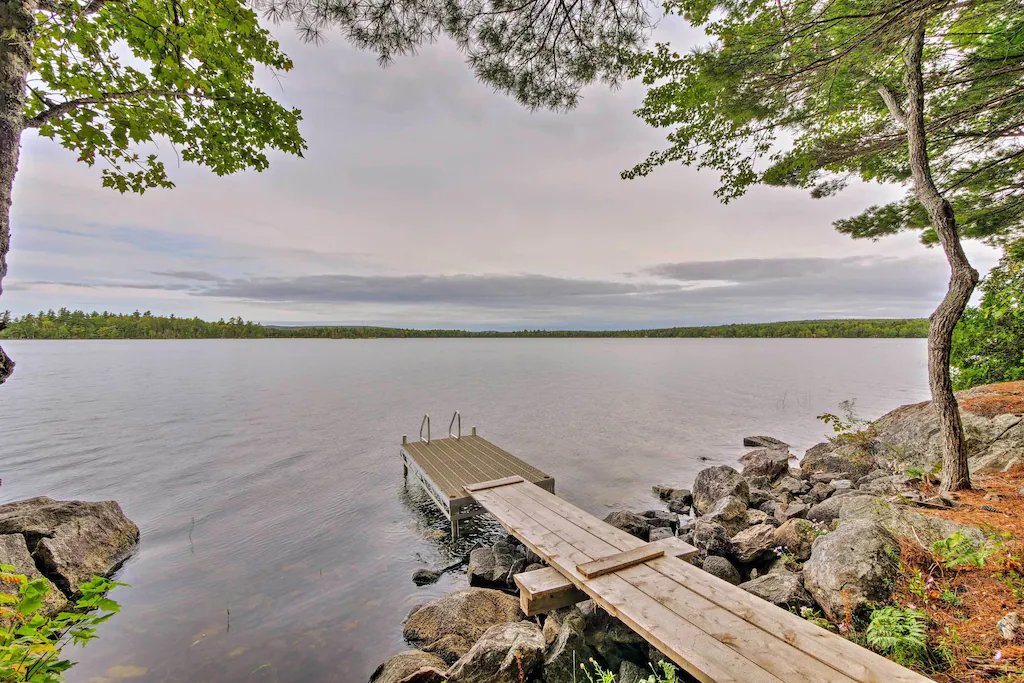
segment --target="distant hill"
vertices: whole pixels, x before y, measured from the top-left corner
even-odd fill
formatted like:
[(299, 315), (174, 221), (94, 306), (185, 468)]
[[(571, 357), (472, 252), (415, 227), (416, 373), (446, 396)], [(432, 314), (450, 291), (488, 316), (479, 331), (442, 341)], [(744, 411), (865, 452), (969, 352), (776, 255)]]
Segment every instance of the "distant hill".
[(480, 337), (596, 337), (785, 338), (922, 338), (927, 336), (928, 319), (863, 319), (817, 320), (709, 326), (607, 331), (563, 330), (526, 330), (506, 332), (433, 329), (429, 330), (355, 326), (308, 326), (300, 327), (266, 326), (236, 318), (211, 322), (195, 318), (154, 316), (148, 312), (127, 314), (73, 311), (62, 309), (14, 318), (5, 313), (0, 318), (0, 339), (185, 339), (208, 338), (333, 338), (338, 339)]

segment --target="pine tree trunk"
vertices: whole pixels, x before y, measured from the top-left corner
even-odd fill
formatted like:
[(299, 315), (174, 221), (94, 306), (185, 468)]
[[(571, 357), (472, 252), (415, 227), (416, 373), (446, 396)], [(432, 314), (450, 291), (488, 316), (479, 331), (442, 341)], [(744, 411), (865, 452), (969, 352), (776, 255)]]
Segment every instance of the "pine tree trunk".
[(949, 365), (953, 331), (968, 303), (979, 277), (978, 273), (970, 264), (962, 247), (952, 207), (939, 191), (931, 176), (926, 140), (924, 110), (925, 102), (922, 69), (922, 56), (925, 34), (924, 20), (920, 20), (911, 35), (905, 56), (905, 83), (908, 99), (905, 121), (909, 145), (909, 156), (916, 197), (926, 209), (950, 265), (951, 275), (946, 295), (930, 318), (928, 341), (928, 372), (933, 408), (938, 414), (943, 445), (942, 490), (951, 491), (971, 488), (965, 437), (958, 405), (953, 391)]
[[(3, 291), (2, 284), (7, 272), (6, 258), (10, 242), (10, 214), (13, 186), (20, 153), (20, 140), (24, 125), (24, 110), (28, 76), (32, 57), (32, 41), (35, 23), (33, 13), (35, 3), (31, 0), (0, 0), (0, 297)], [(0, 385), (8, 378), (14, 369), (14, 363), (0, 347)]]

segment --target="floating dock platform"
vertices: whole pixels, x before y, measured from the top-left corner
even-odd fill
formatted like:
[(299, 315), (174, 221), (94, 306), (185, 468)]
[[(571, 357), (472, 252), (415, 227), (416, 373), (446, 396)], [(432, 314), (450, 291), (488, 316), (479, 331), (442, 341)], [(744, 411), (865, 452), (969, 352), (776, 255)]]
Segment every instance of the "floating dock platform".
[(420, 483), (435, 504), (450, 521), (452, 538), (457, 538), (460, 531), (460, 522), (486, 512), (473, 499), (465, 487), (478, 483), (513, 477), (528, 481), (553, 494), (555, 482), (553, 478), (478, 435), (474, 426), (468, 436), (461, 435), (461, 416), (456, 412), (449, 427), (449, 437), (431, 440), (429, 416), (425, 416), (421, 424), (420, 441), (411, 442), (403, 435), (401, 451), (404, 475), (412, 474)]

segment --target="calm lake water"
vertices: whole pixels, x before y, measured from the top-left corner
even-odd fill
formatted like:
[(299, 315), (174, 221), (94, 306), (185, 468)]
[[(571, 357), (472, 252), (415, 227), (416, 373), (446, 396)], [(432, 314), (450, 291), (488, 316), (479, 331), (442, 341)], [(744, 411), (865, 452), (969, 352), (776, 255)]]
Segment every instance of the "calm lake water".
[(701, 467), (737, 461), (744, 434), (766, 433), (790, 442), (798, 453), (822, 439), (826, 430), (814, 417), (852, 398), (865, 418), (927, 397), (924, 340), (454, 339), (353, 341), (307, 340), (6, 342), (5, 346), (18, 363), (17, 374), (0, 389), (0, 503), (31, 496), (117, 500), (142, 530), (141, 547), (119, 576), (133, 586), (115, 591), (124, 611), (101, 628), (101, 639), (72, 653), (79, 662), (68, 677), (74, 683), (116, 680), (234, 682), (365, 683), (376, 664), (403, 648), (401, 624), (410, 607), (465, 583), (463, 574), (449, 574), (437, 585), (417, 589), (409, 578), (416, 568), (447, 564), (497, 530), (484, 521), (453, 549), (446, 540), (447, 524), (414, 486), (404, 487), (398, 450), (402, 433), (415, 437), (423, 412), (432, 414), (434, 436), (444, 433), (455, 408), (484, 436), (556, 477), (559, 495), (601, 517), (613, 508), (657, 508), (649, 490), (653, 483), (689, 484)]

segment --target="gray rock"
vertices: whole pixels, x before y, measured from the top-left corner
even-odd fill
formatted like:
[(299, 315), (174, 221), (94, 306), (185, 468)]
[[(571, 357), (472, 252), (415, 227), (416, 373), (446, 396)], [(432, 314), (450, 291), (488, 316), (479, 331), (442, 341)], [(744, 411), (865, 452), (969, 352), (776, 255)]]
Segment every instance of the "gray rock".
[(888, 475), (875, 478), (859, 485), (857, 489), (873, 494), (883, 496), (895, 495), (904, 491), (908, 488), (907, 483), (911, 478), (904, 475)]
[(717, 555), (710, 555), (704, 561), (703, 566), (703, 570), (710, 574), (726, 581), (734, 585), (739, 585), (741, 582), (741, 575), (734, 565), (727, 558)]
[(730, 535), (734, 535), (746, 527), (746, 515), (747, 507), (743, 500), (734, 496), (726, 496), (718, 500), (714, 506), (707, 510), (702, 519), (720, 524), (725, 528)]
[(750, 581), (740, 584), (740, 587), (757, 596), (771, 603), (784, 608), (811, 606), (813, 601), (803, 584), (803, 579), (801, 575), (782, 569), (774, 572), (768, 573)]
[(790, 445), (776, 438), (768, 436), (749, 436), (743, 438), (743, 446), (747, 447), (771, 449), (783, 451), (787, 451)]
[(1024, 637), (1024, 619), (1023, 621), (1017, 612), (1010, 612), (1003, 616), (997, 623), (997, 630), (1004, 639), (1008, 641), (1016, 641)]
[(779, 480), (775, 487), (779, 491), (784, 491), (796, 495), (810, 490), (810, 484), (804, 480), (789, 476), (786, 476)]
[(774, 495), (769, 489), (753, 488), (749, 492), (748, 503), (748, 507), (759, 509), (761, 505), (765, 502), (774, 500)]
[(811, 474), (810, 479), (811, 483), (832, 483), (834, 480), (848, 478), (850, 473), (846, 472), (816, 472)]
[[(1003, 471), (1024, 462), (1024, 382), (1008, 382), (976, 387), (956, 393), (967, 443), (970, 470), (976, 474)], [(938, 419), (929, 402), (900, 407), (882, 417), (874, 423), (878, 439), (890, 445), (894, 456), (904, 465), (912, 465), (928, 470), (941, 459), (942, 443)]]
[(704, 514), (714, 506), (717, 501), (727, 496), (734, 496), (740, 499), (746, 507), (749, 497), (749, 485), (745, 478), (733, 468), (725, 465), (707, 468), (698, 473), (693, 486), (693, 504), (699, 513)]
[(849, 490), (854, 488), (853, 482), (849, 479), (837, 479), (830, 482), (833, 489), (837, 491), (844, 490)]
[(415, 585), (420, 586), (436, 583), (439, 579), (441, 574), (437, 571), (428, 569), (418, 569), (413, 573), (412, 578)]
[(808, 496), (812, 503), (816, 504), (830, 497), (836, 490), (834, 486), (830, 483), (825, 483), (819, 482), (814, 484), (808, 494)]
[[(14, 574), (25, 575), (30, 582), (41, 577), (29, 552), (23, 534), (5, 534), (0, 537), (0, 565), (14, 566)], [(66, 596), (47, 579), (49, 590), (44, 599), (44, 603), (40, 610), (41, 615), (51, 617), (69, 608), (70, 603)], [(20, 585), (0, 582), (0, 594), (19, 597)], [(5, 624), (0, 618), (0, 625)]]
[(807, 451), (801, 462), (801, 469), (808, 475), (818, 472), (833, 472), (838, 471), (847, 472), (856, 477), (860, 477), (879, 467), (879, 463), (876, 457), (876, 453), (885, 449), (879, 444), (869, 443), (864, 445), (850, 444), (838, 444), (831, 442), (824, 442), (818, 444)]
[(532, 622), (520, 621), (513, 623), (499, 624), (488, 629), (466, 654), (459, 658), (447, 673), (449, 683), (518, 683), (522, 680), (530, 680), (541, 668), (544, 662), (545, 644), (541, 630)]
[(776, 479), (788, 471), (790, 454), (784, 450), (773, 450), (766, 448), (750, 451), (739, 459), (743, 466), (742, 473), (744, 477), (765, 477), (771, 480)]
[(892, 472), (886, 468), (879, 468), (864, 475), (856, 478), (858, 488), (863, 485), (884, 477), (891, 476)]
[(604, 520), (604, 522), (641, 539), (647, 541), (650, 535), (651, 527), (650, 521), (632, 512), (623, 510), (610, 513)]
[(672, 529), (667, 527), (656, 527), (651, 530), (648, 540), (652, 542), (675, 537), (675, 535)]
[(867, 520), (858, 520), (841, 524), (837, 530), (816, 539), (813, 544), (811, 556), (804, 566), (804, 585), (829, 619), (839, 621), (845, 619), (847, 607), (855, 614), (870, 603), (884, 603), (890, 598), (898, 573), (899, 544), (895, 536), (878, 522)]
[(840, 497), (842, 504), (839, 511), (840, 523), (844, 525), (850, 520), (868, 520), (878, 522), (892, 533), (920, 543), (929, 550), (935, 541), (941, 540), (959, 532), (978, 545), (985, 543), (985, 534), (978, 528), (958, 524), (954, 522), (922, 514), (906, 506), (890, 502), (871, 495), (848, 495)]
[(670, 512), (679, 514), (680, 515), (690, 515), (692, 509), (690, 504), (676, 499), (671, 499), (667, 502), (667, 506)]
[(692, 506), (693, 497), (692, 492), (688, 489), (681, 489), (673, 489), (666, 498), (667, 501), (676, 503), (677, 505)]
[(618, 675), (615, 680), (615, 683), (641, 683), (641, 681), (646, 681), (651, 672), (642, 668), (636, 664), (627, 660), (622, 662)]
[(406, 621), (402, 635), (411, 643), (422, 646), (423, 651), (433, 652), (449, 663), (454, 663), (458, 658), (467, 653), (471, 646), (492, 626), (519, 621), (523, 617), (517, 597), (495, 590), (480, 588), (470, 588), (449, 593), (415, 610)]
[(22, 534), (37, 568), (69, 598), (78, 598), (78, 585), (92, 579), (95, 575), (110, 576), (136, 548), (139, 537), (138, 527), (126, 517), (117, 502), (56, 501), (45, 497), (37, 497), (0, 506), (0, 534)]
[(754, 526), (760, 524), (769, 523), (769, 520), (774, 520), (768, 514), (760, 510), (751, 508), (746, 510), (745, 519), (747, 526)]
[(823, 533), (809, 521), (802, 519), (790, 519), (773, 531), (773, 547), (781, 547), (798, 561), (803, 562), (810, 559), (813, 541)]
[(646, 520), (651, 527), (666, 527), (672, 529), (678, 528), (679, 518), (678, 514), (661, 510), (649, 510), (640, 514)]
[(557, 634), (547, 649), (544, 662), (543, 680), (547, 683), (573, 683), (579, 679), (580, 665), (587, 663), (596, 655), (586, 641), (584, 630), (584, 619), (577, 609), (571, 612), (562, 620)]
[(811, 507), (808, 511), (806, 517), (810, 521), (818, 523), (829, 523), (839, 519), (841, 509), (847, 499), (850, 498), (863, 496), (873, 498), (874, 497), (856, 490), (851, 490), (839, 496), (839, 491), (831, 497)]
[(735, 535), (731, 538), (734, 548), (733, 557), (742, 564), (752, 564), (760, 561), (772, 555), (772, 550), (776, 545), (774, 538), (775, 527), (767, 524), (760, 524), (744, 530)]
[(652, 491), (659, 499), (663, 500), (667, 500), (670, 495), (675, 489), (674, 487), (667, 485), (652, 485)]
[(640, 636), (622, 622), (596, 606), (591, 600), (579, 605), (584, 621), (584, 631), (588, 644), (598, 655), (598, 659), (603, 659), (607, 668), (613, 671), (618, 670), (623, 661), (644, 661), (647, 649), (647, 642)]
[(793, 502), (780, 509), (776, 509), (776, 516), (781, 522), (796, 518), (805, 518), (810, 508), (806, 503), (798, 502)]
[(503, 540), (497, 542), (489, 548), (477, 548), (470, 553), (467, 574), (471, 586), (506, 588), (514, 585), (513, 576), (523, 571), (526, 565), (526, 550), (524, 546)]
[(526, 565), (523, 571), (528, 572), (542, 569), (546, 566), (542, 563), (534, 563)]
[(415, 683), (439, 683), (444, 680), (444, 672), (448, 665), (436, 655), (416, 650), (409, 650), (397, 654), (379, 666), (370, 677), (369, 683)]

